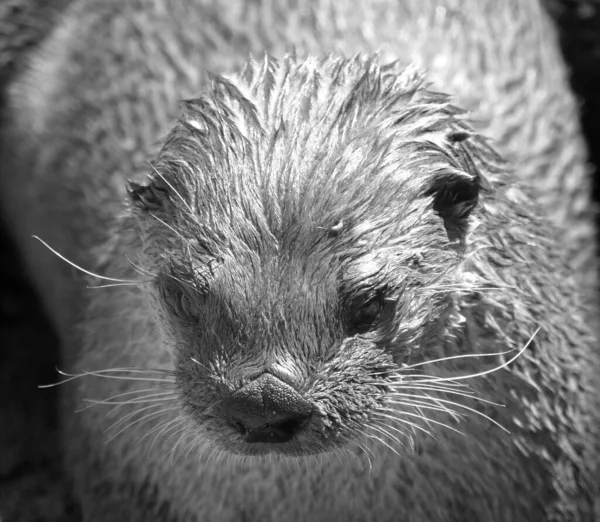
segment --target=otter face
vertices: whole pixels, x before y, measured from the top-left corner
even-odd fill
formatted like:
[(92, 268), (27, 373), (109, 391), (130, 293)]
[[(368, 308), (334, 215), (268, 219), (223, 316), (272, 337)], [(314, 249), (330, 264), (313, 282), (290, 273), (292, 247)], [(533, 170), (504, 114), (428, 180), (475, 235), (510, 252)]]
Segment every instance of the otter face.
[(478, 150), (493, 154), (461, 121), (446, 97), (425, 91), (421, 75), (391, 67), (380, 68), (371, 57), (359, 57), (349, 60), (330, 58), (300, 62), (287, 57), (281, 64), (268, 57), (262, 65), (250, 62), (240, 76), (231, 80), (215, 79), (208, 95), (186, 102), (182, 118), (167, 139), (147, 183), (131, 185), (130, 193), (145, 243), (141, 256), (146, 269), (156, 275), (151, 295), (160, 325), (173, 346), (182, 407), (194, 422), (206, 446), (246, 455), (306, 455), (334, 449), (366, 437), (388, 443), (413, 433), (420, 401), (397, 410), (391, 399), (400, 385), (416, 374), (403, 369), (408, 362), (427, 359), (428, 350), (443, 341), (452, 309), (451, 289), (460, 283), (460, 265), (466, 237), (482, 181), (477, 172)]

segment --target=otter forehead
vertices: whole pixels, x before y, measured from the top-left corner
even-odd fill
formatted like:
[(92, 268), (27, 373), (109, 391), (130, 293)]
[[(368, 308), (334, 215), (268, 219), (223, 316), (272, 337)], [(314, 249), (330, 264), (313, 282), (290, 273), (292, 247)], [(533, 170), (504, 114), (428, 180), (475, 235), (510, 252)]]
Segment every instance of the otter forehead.
[(380, 67), (374, 57), (360, 56), (350, 60), (338, 58), (309, 59), (299, 62), (289, 57), (280, 62), (268, 57), (260, 64), (250, 60), (240, 75), (229, 79), (214, 78), (209, 93), (184, 103), (184, 112), (155, 162), (149, 200), (162, 198), (168, 193), (187, 202), (184, 206), (174, 204), (166, 220), (200, 238), (210, 251), (252, 250), (312, 251), (316, 244), (333, 236), (339, 252), (360, 247), (361, 240), (375, 248), (382, 237), (386, 248), (394, 238), (401, 243), (406, 235), (418, 236), (437, 230), (431, 226), (431, 192), (438, 177), (473, 180), (466, 159), (452, 147), (452, 137), (467, 133), (447, 97), (424, 90), (422, 75), (411, 68), (402, 70), (396, 65)]

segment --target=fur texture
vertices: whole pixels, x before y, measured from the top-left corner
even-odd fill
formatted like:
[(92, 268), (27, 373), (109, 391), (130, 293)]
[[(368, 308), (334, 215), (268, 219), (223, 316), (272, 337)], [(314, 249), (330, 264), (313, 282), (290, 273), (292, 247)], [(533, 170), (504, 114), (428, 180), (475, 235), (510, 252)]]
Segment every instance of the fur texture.
[[(239, 4), (108, 2), (75, 4), (11, 92), (12, 106), (5, 129), (3, 157), (15, 175), (2, 192), (17, 234), (37, 233), (75, 262), (122, 282), (107, 288), (86, 291), (58, 261), (39, 254), (23, 239), (23, 247), (63, 340), (69, 370), (113, 371), (76, 380), (66, 388), (66, 447), (77, 493), (87, 520), (590, 520), (598, 493), (598, 353), (585, 322), (578, 290), (565, 256), (582, 268), (592, 258), (588, 247), (577, 260), (557, 245), (591, 245), (583, 157), (575, 116), (554, 49), (552, 39), (535, 2), (471, 2), (438, 4), (372, 2), (358, 14), (351, 5), (315, 2), (307, 11), (256, 3)], [(289, 381), (314, 405), (315, 415), (293, 442), (282, 445), (247, 445), (224, 419), (219, 402), (258, 373), (267, 370)], [(297, 55), (249, 61), (239, 75), (208, 78), (206, 69), (236, 69), (249, 50), (281, 53), (295, 45)], [(436, 90), (446, 90), (473, 112), (474, 129), (447, 96), (435, 93), (411, 60), (430, 67)], [(179, 121), (157, 151), (155, 138), (169, 126), (177, 97), (195, 95), (202, 86), (206, 94), (186, 101)], [(305, 58), (304, 54), (378, 49), (380, 56)], [(539, 215), (545, 207), (568, 226), (560, 231)], [(121, 211), (126, 177), (132, 178), (129, 209)], [(73, 416), (82, 398), (104, 401)], [(506, 368), (493, 371), (525, 345), (526, 351)], [(510, 162), (506, 163), (477, 131), (482, 129)], [(534, 183), (536, 205), (520, 181)], [(151, 168), (144, 160), (155, 151)]]

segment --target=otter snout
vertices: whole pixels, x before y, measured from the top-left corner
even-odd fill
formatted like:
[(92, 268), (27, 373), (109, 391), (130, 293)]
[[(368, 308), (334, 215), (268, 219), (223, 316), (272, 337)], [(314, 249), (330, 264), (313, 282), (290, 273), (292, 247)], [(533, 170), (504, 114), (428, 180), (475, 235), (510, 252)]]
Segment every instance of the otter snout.
[(269, 373), (264, 373), (235, 392), (222, 403), (223, 412), (226, 418), (240, 433), (246, 442), (281, 443), (290, 441), (294, 436), (310, 419), (313, 408), (312, 404), (293, 388)]

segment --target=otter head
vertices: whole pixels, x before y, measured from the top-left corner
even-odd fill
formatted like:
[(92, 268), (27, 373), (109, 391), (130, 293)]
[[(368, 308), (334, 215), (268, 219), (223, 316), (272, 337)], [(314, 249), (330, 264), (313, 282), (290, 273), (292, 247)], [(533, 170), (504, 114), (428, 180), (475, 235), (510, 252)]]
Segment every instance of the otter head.
[(485, 151), (484, 143), (470, 131), (446, 96), (426, 91), (421, 73), (392, 66), (380, 67), (372, 57), (359, 56), (349, 60), (337, 58), (249, 62), (239, 76), (230, 79), (214, 78), (208, 94), (186, 102), (182, 117), (167, 138), (147, 182), (130, 186), (130, 194), (143, 238), (143, 266), (155, 276), (150, 294), (158, 321), (173, 350), (181, 404), (206, 446), (246, 455), (309, 455), (369, 438), (386, 438), (381, 425), (395, 418), (399, 432), (416, 423), (407, 407), (397, 412), (389, 402), (408, 362), (425, 360), (451, 327), (452, 298), (447, 289), (458, 282), (464, 249), (482, 183), (474, 141)]

